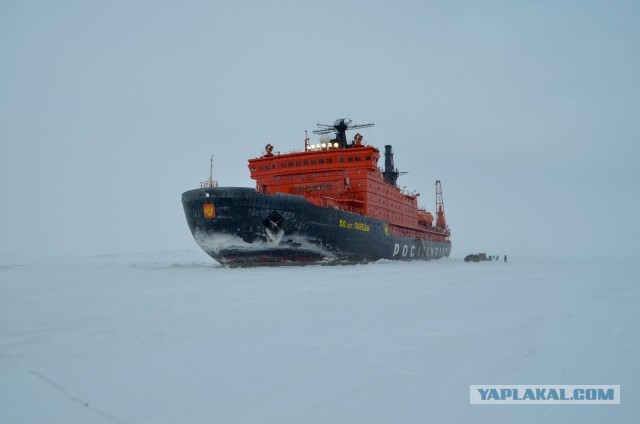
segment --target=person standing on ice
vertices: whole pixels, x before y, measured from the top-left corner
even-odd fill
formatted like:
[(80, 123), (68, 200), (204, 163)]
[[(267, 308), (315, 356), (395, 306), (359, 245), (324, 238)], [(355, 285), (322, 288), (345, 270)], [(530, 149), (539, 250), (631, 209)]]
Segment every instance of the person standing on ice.
[(507, 257), (505, 254), (504, 259), (504, 263), (507, 263)]

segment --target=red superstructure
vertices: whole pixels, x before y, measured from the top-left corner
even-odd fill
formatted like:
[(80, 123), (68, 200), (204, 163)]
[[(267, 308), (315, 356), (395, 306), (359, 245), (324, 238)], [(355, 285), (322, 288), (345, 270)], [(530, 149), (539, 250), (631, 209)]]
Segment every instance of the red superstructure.
[(256, 180), (256, 191), (267, 194), (284, 193), (302, 196), (309, 202), (317, 206), (335, 208), (371, 217), (388, 223), (388, 231), (393, 235), (448, 243), (450, 233), (445, 221), (440, 182), (436, 181), (437, 213), (436, 226), (433, 227), (434, 215), (418, 207), (418, 193), (406, 193), (395, 184), (400, 173), (393, 167), (393, 153), (390, 146), (386, 146), (384, 171), (378, 166), (380, 151), (376, 148), (365, 144), (361, 135), (357, 133), (351, 143), (346, 142), (345, 130), (353, 128), (348, 120), (339, 120), (332, 126), (324, 126), (336, 131), (336, 138), (317, 144), (309, 144), (309, 139), (305, 137), (305, 151), (282, 154), (273, 151), (273, 146), (267, 145), (263, 157), (248, 160), (252, 179)]

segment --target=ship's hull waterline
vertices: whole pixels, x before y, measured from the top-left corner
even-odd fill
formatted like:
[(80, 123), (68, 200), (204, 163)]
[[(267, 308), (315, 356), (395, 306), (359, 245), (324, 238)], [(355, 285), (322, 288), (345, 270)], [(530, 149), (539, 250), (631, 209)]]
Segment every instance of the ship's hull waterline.
[(388, 222), (330, 207), (315, 206), (301, 196), (286, 194), (262, 194), (251, 188), (217, 187), (191, 190), (182, 194), (182, 202), (190, 230), (197, 243), (205, 252), (224, 266), (234, 267), (285, 265), (367, 263), (383, 259), (408, 261), (436, 259), (449, 256), (452, 243), (413, 238), (401, 237), (391, 234)]

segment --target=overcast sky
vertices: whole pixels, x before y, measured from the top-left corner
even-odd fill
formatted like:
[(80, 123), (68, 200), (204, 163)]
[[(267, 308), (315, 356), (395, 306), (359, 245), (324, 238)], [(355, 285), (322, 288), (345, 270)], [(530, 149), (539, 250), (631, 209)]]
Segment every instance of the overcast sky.
[(215, 156), (215, 178), (227, 186), (253, 186), (246, 164), (270, 142), (280, 151), (303, 147), (304, 131), (342, 117), (376, 125), (363, 132), (366, 142), (378, 146), (393, 144), (397, 168), (409, 172), (398, 183), (420, 192), (423, 204), (434, 209), (434, 180), (442, 180), (446, 215), (453, 232), (454, 257), (477, 251), (516, 255), (587, 255), (638, 254), (640, 203), (640, 1), (440, 1), (183, 1), (4, 1), (0, 2), (0, 187), (1, 191), (0, 254), (93, 254), (198, 248), (188, 231), (180, 195), (208, 177), (210, 154)]

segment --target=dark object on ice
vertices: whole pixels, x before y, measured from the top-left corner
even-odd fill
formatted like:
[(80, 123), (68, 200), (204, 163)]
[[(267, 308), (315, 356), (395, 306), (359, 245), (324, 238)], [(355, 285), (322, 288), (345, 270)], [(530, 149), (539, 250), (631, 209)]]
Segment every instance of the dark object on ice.
[(491, 255), (487, 256), (486, 253), (480, 253), (476, 254), (470, 254), (465, 257), (464, 262), (468, 262), (492, 261), (493, 260)]
[(505, 254), (504, 259), (504, 263), (507, 263), (507, 257)]

